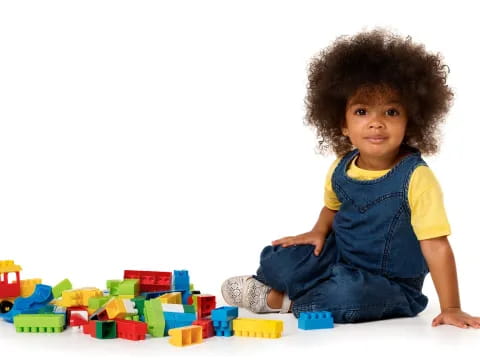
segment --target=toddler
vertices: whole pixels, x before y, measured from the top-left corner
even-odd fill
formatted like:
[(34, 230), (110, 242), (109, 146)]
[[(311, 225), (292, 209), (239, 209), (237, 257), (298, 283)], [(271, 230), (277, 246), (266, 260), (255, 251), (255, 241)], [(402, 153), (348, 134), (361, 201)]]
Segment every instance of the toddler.
[(421, 292), (425, 276), (430, 272), (440, 301), (441, 313), (433, 319), (432, 325), (449, 324), (461, 327), (480, 328), (480, 318), (471, 316), (461, 310), (454, 257), (447, 238), (450, 228), (444, 208), (441, 187), (420, 154), (434, 154), (438, 147), (438, 126), (444, 119), (452, 103), (453, 93), (446, 83), (448, 69), (440, 55), (426, 52), (425, 47), (382, 29), (374, 29), (349, 37), (340, 37), (313, 59), (309, 69), (306, 121), (318, 131), (320, 152), (333, 150), (338, 157), (331, 166), (326, 179), (324, 206), (312, 230), (303, 234), (281, 238), (262, 250), (259, 268), (254, 276), (239, 276), (228, 279), (222, 284), (222, 294), (228, 305), (244, 307), (256, 313), (292, 311), (295, 316), (307, 311), (330, 311), (336, 324), (415, 316), (426, 308), (428, 298)]

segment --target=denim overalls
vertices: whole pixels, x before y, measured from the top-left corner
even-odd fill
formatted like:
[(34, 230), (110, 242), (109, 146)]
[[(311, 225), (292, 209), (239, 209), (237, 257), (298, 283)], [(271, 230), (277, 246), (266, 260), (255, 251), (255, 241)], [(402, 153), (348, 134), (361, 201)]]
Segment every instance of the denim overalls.
[(408, 198), (408, 190), (411, 174), (418, 165), (426, 165), (418, 150), (411, 148), (411, 153), (402, 158), (386, 175), (373, 180), (356, 180), (347, 175), (348, 166), (358, 153), (355, 149), (344, 156), (332, 173), (332, 187), (342, 205), (335, 216), (331, 231), (319, 256), (313, 255), (313, 245), (302, 245), (283, 248), (279, 246), (267, 246), (261, 253), (260, 265), (255, 278), (279, 291), (285, 292), (293, 302), (292, 311), (296, 317), (303, 311), (331, 311), (336, 323), (346, 323), (414, 316), (426, 308), (428, 299), (421, 291), (428, 268), (411, 225)]

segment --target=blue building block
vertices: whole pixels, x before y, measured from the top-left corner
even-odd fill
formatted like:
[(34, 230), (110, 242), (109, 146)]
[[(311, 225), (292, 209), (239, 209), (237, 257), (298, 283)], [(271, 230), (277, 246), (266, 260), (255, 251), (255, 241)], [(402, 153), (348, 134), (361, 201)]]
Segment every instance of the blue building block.
[(169, 293), (174, 291), (172, 290), (167, 290), (167, 291), (149, 292), (144, 292), (140, 293), (140, 297), (141, 296), (145, 297), (146, 300), (150, 300), (158, 297), (164, 294)]
[(238, 307), (228, 306), (223, 306), (225, 307), (220, 307), (215, 309), (211, 311), (211, 317), (212, 321), (226, 322), (238, 318)]
[(196, 313), (188, 313), (168, 312), (164, 312), (165, 324), (165, 330), (164, 332), (165, 336), (168, 336), (168, 330), (174, 328), (189, 326), (196, 320)]
[(331, 312), (325, 311), (318, 312), (301, 312), (298, 321), (298, 328), (306, 330), (321, 329), (332, 328), (334, 327), (333, 322), (333, 318)]
[(189, 275), (187, 270), (174, 270), (173, 279), (173, 289), (176, 291), (188, 291), (190, 286), (190, 284)]
[(215, 333), (216, 336), (220, 336), (229, 337), (233, 335), (233, 320), (229, 320), (231, 321), (212, 321)]

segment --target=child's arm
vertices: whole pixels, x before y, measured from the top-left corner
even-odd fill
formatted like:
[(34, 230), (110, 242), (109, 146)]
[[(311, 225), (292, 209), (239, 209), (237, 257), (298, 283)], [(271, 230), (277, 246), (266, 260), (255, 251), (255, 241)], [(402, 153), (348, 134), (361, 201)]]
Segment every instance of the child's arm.
[(422, 240), (420, 242), (422, 252), (426, 260), (439, 298), (441, 309), (441, 313), (433, 319), (432, 326), (436, 326), (442, 324), (449, 324), (464, 328), (471, 326), (475, 328), (480, 328), (480, 318), (471, 316), (461, 310), (457, 276), (454, 255), (446, 236)]

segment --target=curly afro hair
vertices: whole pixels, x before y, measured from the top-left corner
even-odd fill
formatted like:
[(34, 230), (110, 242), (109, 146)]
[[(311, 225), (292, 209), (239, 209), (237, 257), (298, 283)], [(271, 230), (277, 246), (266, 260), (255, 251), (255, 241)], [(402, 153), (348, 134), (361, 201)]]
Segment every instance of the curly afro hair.
[(407, 126), (404, 144), (417, 148), (424, 154), (434, 154), (438, 149), (438, 128), (448, 112), (453, 101), (453, 91), (447, 86), (446, 81), (449, 68), (443, 63), (441, 55), (426, 52), (424, 45), (413, 43), (409, 36), (404, 39), (384, 29), (376, 29), (362, 32), (350, 37), (341, 35), (329, 46), (312, 59), (308, 73), (308, 89), (305, 101), (307, 110), (306, 117), (306, 124), (315, 127), (319, 141), (319, 152), (324, 153), (332, 151), (340, 157), (353, 148), (348, 138), (342, 135), (341, 129), (345, 119), (345, 111), (348, 100), (361, 89), (389, 89), (397, 93), (407, 111)]

